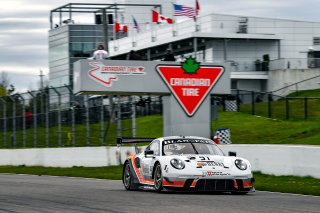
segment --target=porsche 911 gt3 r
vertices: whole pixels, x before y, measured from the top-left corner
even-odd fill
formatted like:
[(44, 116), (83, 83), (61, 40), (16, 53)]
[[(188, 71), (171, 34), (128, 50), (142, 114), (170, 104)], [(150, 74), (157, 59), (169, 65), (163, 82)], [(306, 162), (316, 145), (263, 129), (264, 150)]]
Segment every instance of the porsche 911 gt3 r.
[(142, 153), (131, 156), (125, 161), (123, 169), (123, 184), (127, 190), (140, 189), (153, 189), (157, 191), (167, 190), (206, 191), (233, 192), (232, 193), (244, 194), (255, 190), (253, 184), (254, 180), (249, 161), (243, 158), (232, 156), (225, 156), (221, 149), (211, 140), (206, 138), (189, 136), (184, 137), (176, 136), (175, 136), (154, 139), (118, 138), (118, 144), (146, 142), (151, 142)]

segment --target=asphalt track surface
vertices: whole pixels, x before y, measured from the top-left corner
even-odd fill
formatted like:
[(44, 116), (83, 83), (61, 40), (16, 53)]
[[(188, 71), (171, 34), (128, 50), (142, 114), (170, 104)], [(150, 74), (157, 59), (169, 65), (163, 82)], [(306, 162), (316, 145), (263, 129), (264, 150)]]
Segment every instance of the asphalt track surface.
[(270, 213), (287, 212), (293, 213), (298, 212), (320, 212), (320, 197), (265, 192), (259, 191), (246, 195), (215, 194), (175, 193), (158, 193), (151, 191), (126, 191), (123, 186), (121, 181), (89, 179), (60, 177), (22, 175), (8, 175), (4, 174), (0, 176), (0, 212), (95, 212), (108, 212), (115, 213), (130, 212), (153, 213), (174, 212), (195, 213), (212, 212), (217, 213), (221, 212), (225, 213), (242, 212), (266, 212)]

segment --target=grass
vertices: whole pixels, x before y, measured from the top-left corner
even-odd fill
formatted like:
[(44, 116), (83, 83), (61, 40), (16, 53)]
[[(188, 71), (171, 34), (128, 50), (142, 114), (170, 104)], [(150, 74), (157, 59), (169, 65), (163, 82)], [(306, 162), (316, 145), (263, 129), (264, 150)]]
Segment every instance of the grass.
[[(285, 120), (289, 119), (290, 120), (320, 120), (320, 89), (313, 90), (303, 90), (292, 93), (288, 95), (287, 103), (285, 98), (278, 99), (273, 101), (269, 103), (265, 102), (254, 103), (254, 114), (262, 116)], [(241, 104), (239, 111), (245, 113), (252, 114), (253, 108), (252, 104), (250, 103), (248, 104)], [(243, 93), (244, 97), (249, 95), (251, 98), (251, 94), (244, 94)], [(288, 112), (287, 109), (287, 105), (288, 103)]]
[(320, 196), (320, 179), (318, 179), (310, 177), (306, 177), (284, 176), (280, 176), (266, 175), (259, 172), (255, 172), (254, 175), (256, 181), (255, 186), (256, 190), (269, 191), (280, 192), (300, 194)]
[(270, 119), (263, 117), (248, 115), (243, 113), (233, 112), (223, 112), (219, 114), (218, 121), (214, 121), (212, 125), (212, 129), (225, 128), (230, 128), (232, 143), (237, 144), (292, 144), (315, 145), (320, 145), (320, 125), (318, 121), (287, 121)]
[[(9, 166), (0, 166), (0, 173), (26, 174), (41, 175), (66, 176), (92, 178), (107, 179), (120, 180), (122, 175), (122, 166), (96, 167), (81, 167), (65, 168), (43, 167), (33, 167), (19, 166), (15, 167)], [(313, 195), (320, 196), (320, 179), (317, 179), (310, 177), (278, 176), (267, 175), (259, 172), (255, 172), (254, 175), (256, 181), (255, 184), (255, 188), (258, 190), (280, 192), (293, 193), (300, 194)]]
[[(315, 99), (315, 98), (306, 99), (302, 98), (295, 98), (291, 97), (293, 98), (288, 99), (288, 113), (286, 106), (286, 99), (281, 99), (277, 100), (270, 103), (270, 113), (268, 107), (268, 102), (254, 103), (254, 114), (257, 115), (274, 118), (276, 119), (287, 120), (287, 115), (289, 120), (320, 120), (320, 98)], [(248, 114), (252, 114), (252, 104), (242, 104), (239, 111)]]
[(122, 178), (122, 166), (95, 167), (75, 167), (69, 168), (47, 167), (37, 167), (17, 166), (0, 166), (0, 173), (22, 174), (43, 175), (60, 176), (79, 177), (90, 178), (107, 179), (118, 180)]
[(320, 89), (316, 89), (314, 90), (303, 90), (294, 92), (288, 95), (288, 97), (320, 97)]

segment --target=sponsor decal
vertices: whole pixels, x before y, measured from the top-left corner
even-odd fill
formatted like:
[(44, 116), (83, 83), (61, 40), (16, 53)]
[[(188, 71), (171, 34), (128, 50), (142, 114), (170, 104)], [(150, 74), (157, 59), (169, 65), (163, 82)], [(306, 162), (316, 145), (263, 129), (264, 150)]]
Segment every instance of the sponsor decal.
[(96, 61), (94, 62), (89, 62), (89, 65), (93, 67), (93, 69), (89, 70), (88, 73), (89, 77), (105, 86), (110, 87), (112, 86), (114, 82), (119, 80), (118, 76), (121, 75), (146, 75), (145, 68), (141, 66), (115, 66), (105, 65), (101, 62), (100, 61)]
[(210, 171), (203, 171), (202, 174), (202, 176), (212, 177), (213, 176), (229, 176), (232, 174), (225, 172)]
[(214, 142), (209, 140), (195, 139), (170, 139), (172, 140), (167, 140), (163, 141), (163, 143), (164, 145), (176, 143), (199, 143), (214, 144)]
[(167, 174), (169, 170), (169, 167), (166, 165), (165, 164), (164, 170)]
[(157, 65), (157, 71), (171, 92), (175, 97), (188, 116), (193, 116), (201, 104), (210, 92), (224, 71), (224, 67), (210, 66), (201, 66), (193, 57), (189, 57), (180, 66), (174, 65)]
[(197, 167), (195, 168), (202, 168), (204, 164), (201, 162), (197, 162)]
[(220, 163), (221, 162), (210, 161), (206, 161), (204, 162), (199, 162), (197, 163), (202, 163), (202, 166), (211, 166), (224, 167), (225, 168), (224, 164), (222, 162)]

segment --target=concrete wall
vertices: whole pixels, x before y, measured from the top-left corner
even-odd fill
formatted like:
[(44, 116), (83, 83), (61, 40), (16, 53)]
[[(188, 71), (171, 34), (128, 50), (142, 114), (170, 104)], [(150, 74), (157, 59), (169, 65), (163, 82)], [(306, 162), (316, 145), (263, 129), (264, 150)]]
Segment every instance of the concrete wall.
[[(268, 90), (269, 91), (273, 91), (301, 81), (307, 79), (320, 75), (320, 69), (289, 69), (285, 70), (277, 70), (269, 71)], [(280, 95), (286, 95), (292, 92), (296, 91), (296, 89), (300, 90), (317, 89), (320, 87), (320, 77), (318, 77), (311, 80), (306, 81), (298, 84), (298, 86), (294, 85), (285, 89), (280, 90), (273, 94)]]
[[(48, 148), (26, 149), (6, 149), (0, 150), (0, 165), (8, 165), (17, 166), (21, 165), (32, 166), (57, 167), (70, 167), (75, 166), (96, 167), (114, 165), (120, 165), (119, 158), (120, 149), (116, 147), (78, 147), (76, 148)], [(121, 147), (121, 161), (123, 163), (127, 156), (134, 153), (134, 147)]]
[[(299, 146), (277, 145), (221, 145), (221, 147), (226, 154), (230, 151), (234, 151), (237, 152), (237, 156), (247, 158), (251, 163), (254, 171), (260, 171), (266, 174), (280, 175), (311, 176), (316, 178), (320, 178), (320, 168), (319, 164), (320, 154), (320, 146)], [(119, 165), (119, 153), (121, 152), (121, 162), (123, 163), (127, 156), (134, 153), (133, 147), (121, 147), (121, 150), (116, 147), (81, 147), (77, 148), (53, 148), (31, 149), (6, 149), (0, 150), (0, 165), (9, 165), (16, 166), (20, 165), (33, 166), (58, 167), (68, 167), (77, 166), (94, 167), (114, 165)]]
[(261, 171), (262, 173), (276, 175), (283, 175), (306, 176), (311, 176), (316, 178), (320, 178), (320, 167), (319, 163), (320, 155), (320, 146), (310, 146), (294, 145), (290, 146), (286, 145), (221, 145), (221, 147), (226, 154), (230, 151), (235, 151), (239, 157), (243, 157), (249, 160), (252, 165), (253, 171)]

